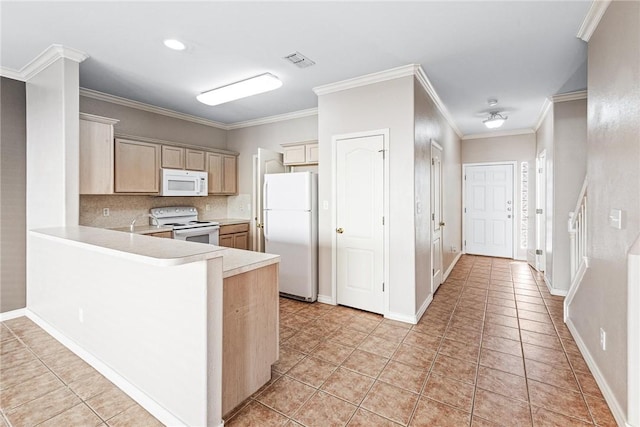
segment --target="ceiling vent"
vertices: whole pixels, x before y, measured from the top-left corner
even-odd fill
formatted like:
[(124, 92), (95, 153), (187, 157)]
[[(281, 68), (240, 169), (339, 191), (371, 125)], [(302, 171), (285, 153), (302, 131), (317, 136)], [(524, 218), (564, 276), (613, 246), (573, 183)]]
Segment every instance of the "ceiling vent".
[(288, 55), (282, 58), (290, 62), (299, 68), (306, 68), (315, 65), (315, 62), (298, 52), (291, 53), (293, 54)]

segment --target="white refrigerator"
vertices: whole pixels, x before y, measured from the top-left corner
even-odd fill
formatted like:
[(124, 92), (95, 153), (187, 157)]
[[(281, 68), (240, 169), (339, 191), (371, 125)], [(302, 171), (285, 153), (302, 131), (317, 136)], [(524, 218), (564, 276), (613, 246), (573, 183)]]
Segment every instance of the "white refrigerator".
[(310, 172), (266, 174), (263, 195), (265, 252), (280, 255), (279, 278), (279, 290), (282, 295), (310, 302), (317, 301), (318, 283), (318, 214), (317, 191), (317, 174)]

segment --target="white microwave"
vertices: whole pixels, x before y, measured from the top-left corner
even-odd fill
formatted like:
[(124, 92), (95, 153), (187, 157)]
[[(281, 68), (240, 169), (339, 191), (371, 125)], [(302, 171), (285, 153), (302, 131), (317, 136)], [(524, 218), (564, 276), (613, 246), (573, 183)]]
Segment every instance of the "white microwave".
[(161, 196), (208, 196), (208, 181), (206, 172), (172, 169), (163, 169), (161, 171)]

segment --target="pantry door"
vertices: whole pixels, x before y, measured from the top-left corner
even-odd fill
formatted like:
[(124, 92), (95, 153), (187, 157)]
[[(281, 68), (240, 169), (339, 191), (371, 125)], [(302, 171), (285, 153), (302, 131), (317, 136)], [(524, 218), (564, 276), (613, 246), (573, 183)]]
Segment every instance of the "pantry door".
[(282, 173), (287, 172), (283, 162), (283, 154), (268, 149), (258, 148), (258, 154), (255, 160), (254, 169), (253, 200), (254, 198), (253, 224), (254, 226), (253, 251), (264, 252), (263, 211), (263, 197), (264, 175), (272, 173)]
[(338, 139), (334, 139), (335, 149), (335, 249), (336, 299), (339, 304), (381, 314), (384, 313), (384, 195), (384, 134)]
[(466, 254), (513, 258), (513, 230), (514, 218), (513, 188), (514, 164), (487, 164), (465, 165), (464, 174), (465, 196), (463, 213), (464, 217), (465, 231), (464, 241)]

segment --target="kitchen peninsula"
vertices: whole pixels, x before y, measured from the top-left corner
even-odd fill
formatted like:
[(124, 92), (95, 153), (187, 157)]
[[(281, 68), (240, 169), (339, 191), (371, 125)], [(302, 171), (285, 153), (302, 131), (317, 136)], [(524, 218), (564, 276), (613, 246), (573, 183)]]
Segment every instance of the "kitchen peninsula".
[(28, 291), (27, 315), (126, 392), (166, 425), (221, 425), (223, 415), (255, 391), (270, 378), (270, 366), (278, 359), (278, 256), (89, 227), (76, 226), (34, 230), (29, 233), (28, 242), (29, 259), (36, 260)]

